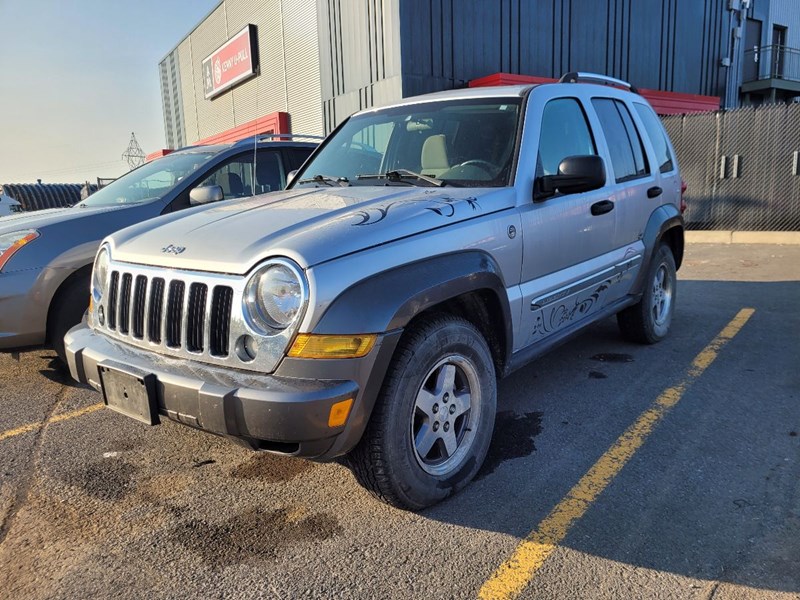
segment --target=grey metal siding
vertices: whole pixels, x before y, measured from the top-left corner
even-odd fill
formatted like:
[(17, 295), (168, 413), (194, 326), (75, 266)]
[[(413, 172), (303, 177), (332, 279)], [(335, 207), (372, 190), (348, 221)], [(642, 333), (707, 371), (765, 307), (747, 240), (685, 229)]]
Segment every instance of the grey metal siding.
[(165, 57), (159, 65), (160, 78), (164, 118), (166, 147), (175, 149), (184, 145), (185, 135), (179, 63), (179, 52), (177, 47)]
[[(226, 0), (214, 9), (176, 48), (180, 75), (183, 119), (184, 141), (190, 144), (280, 110), (290, 114), (292, 130), (299, 133), (323, 134), (322, 100), (320, 86), (320, 61), (318, 45), (316, 4), (307, 0)], [(201, 68), (201, 61), (250, 22), (257, 28), (260, 71), (256, 76), (211, 100), (204, 99)], [(165, 128), (168, 116), (165, 107)]]
[(392, 101), (402, 97), (400, 50), (400, 27), (399, 20), (401, 0), (317, 0), (321, 95), (323, 106), (324, 130), (329, 133), (336, 125), (353, 112)]
[(315, 3), (304, 0), (283, 0), (282, 7), (283, 44), (285, 55), (287, 112), (290, 114), (292, 131), (296, 133), (319, 134), (323, 133), (322, 100), (320, 82), (320, 58), (317, 23), (317, 12)]
[(543, 0), (536, 2), (521, 0), (400, 0), (404, 96), (466, 85), (469, 80), (499, 72), (555, 77), (572, 70), (597, 71), (628, 80), (642, 87), (689, 93), (721, 96), (724, 92), (726, 71), (718, 63), (727, 50), (730, 29), (727, 0)]
[(222, 94), (212, 100), (205, 100), (202, 82), (202, 60), (213, 52), (228, 39), (226, 20), (226, 3), (223, 3), (208, 16), (196, 29), (190, 36), (193, 58), (191, 71), (194, 84), (194, 100), (196, 107), (198, 122), (198, 138), (205, 138), (234, 127), (234, 116), (232, 94)]

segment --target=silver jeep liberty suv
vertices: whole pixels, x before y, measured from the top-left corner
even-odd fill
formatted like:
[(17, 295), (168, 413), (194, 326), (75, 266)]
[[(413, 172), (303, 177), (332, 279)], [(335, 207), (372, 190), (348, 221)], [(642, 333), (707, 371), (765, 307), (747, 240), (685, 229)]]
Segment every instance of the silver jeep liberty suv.
[(572, 73), (553, 84), (457, 90), (417, 97), (355, 114), (339, 126), (313, 154), (286, 190), (234, 203), (203, 206), (119, 231), (104, 240), (94, 263), (88, 324), (73, 328), (64, 339), (72, 376), (97, 388), (110, 408), (153, 425), (165, 418), (237, 440), (257, 449), (325, 461), (345, 455), (358, 480), (382, 500), (412, 510), (432, 505), (466, 485), (480, 469), (491, 440), (496, 408), (496, 381), (595, 322), (616, 314), (624, 337), (651, 344), (667, 335), (674, 314), (677, 270), (683, 256), (682, 184), (673, 148), (652, 107), (627, 83), (598, 75)]

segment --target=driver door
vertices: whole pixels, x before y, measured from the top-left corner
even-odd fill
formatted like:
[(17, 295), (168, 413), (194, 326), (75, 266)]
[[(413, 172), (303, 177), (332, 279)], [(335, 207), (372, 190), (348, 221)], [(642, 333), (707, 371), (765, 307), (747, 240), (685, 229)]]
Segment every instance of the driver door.
[[(617, 214), (613, 209), (602, 214), (593, 214), (593, 206), (609, 199), (608, 187), (596, 190), (535, 199), (521, 209), (523, 236), (522, 292), (523, 302), (522, 320), (524, 345), (528, 346), (563, 332), (573, 325), (602, 308), (610, 300), (608, 276), (614, 269), (615, 260), (613, 255)], [(543, 107), (535, 176), (557, 174), (559, 163), (568, 156), (597, 155), (598, 149), (585, 108), (579, 98), (561, 98), (550, 99)]]

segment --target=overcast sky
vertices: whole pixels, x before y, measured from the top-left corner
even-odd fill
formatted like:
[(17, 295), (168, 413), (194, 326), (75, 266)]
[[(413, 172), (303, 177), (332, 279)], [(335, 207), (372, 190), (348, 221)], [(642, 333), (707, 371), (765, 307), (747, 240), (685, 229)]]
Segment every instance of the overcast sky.
[(39, 178), (48, 183), (75, 183), (102, 177), (117, 177), (129, 169), (121, 157), (134, 131), (144, 153), (163, 148), (165, 141), (159, 82), (158, 63), (220, 0), (213, 0), (0, 0), (0, 171), (0, 183), (30, 183)]

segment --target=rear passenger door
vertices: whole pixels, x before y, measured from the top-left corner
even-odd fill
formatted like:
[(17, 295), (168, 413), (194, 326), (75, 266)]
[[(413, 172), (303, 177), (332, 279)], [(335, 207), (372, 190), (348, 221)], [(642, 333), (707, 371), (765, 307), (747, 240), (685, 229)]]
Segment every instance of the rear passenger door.
[(603, 97), (593, 97), (591, 101), (604, 135), (610, 161), (608, 173), (609, 196), (614, 203), (617, 214), (617, 229), (614, 243), (619, 247), (639, 242), (644, 234), (644, 229), (651, 213), (660, 203), (661, 188), (659, 173), (652, 169), (643, 141), (643, 137), (636, 125), (629, 105), (617, 98)]

